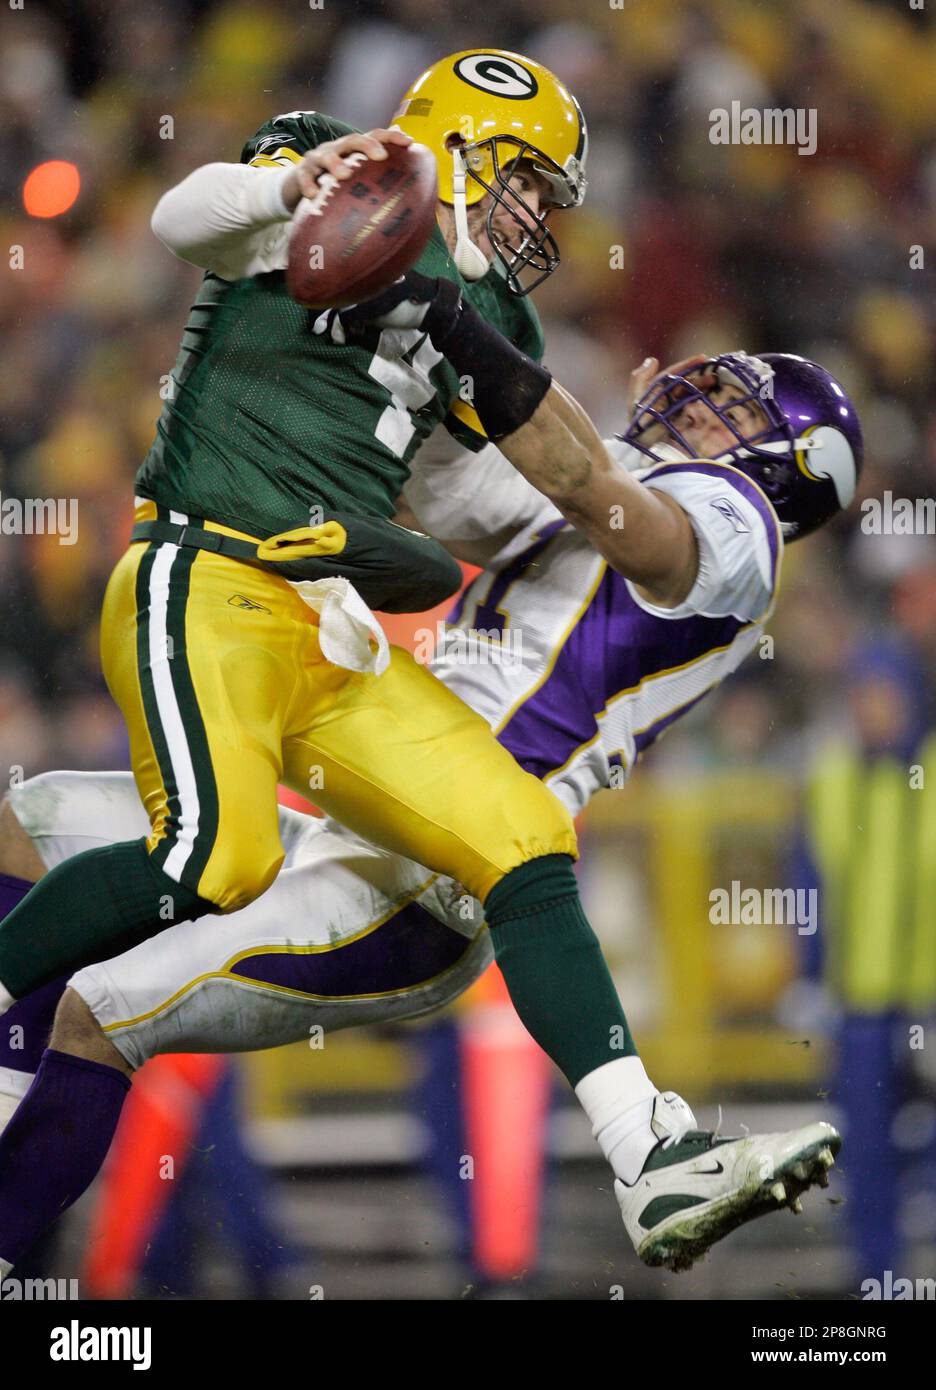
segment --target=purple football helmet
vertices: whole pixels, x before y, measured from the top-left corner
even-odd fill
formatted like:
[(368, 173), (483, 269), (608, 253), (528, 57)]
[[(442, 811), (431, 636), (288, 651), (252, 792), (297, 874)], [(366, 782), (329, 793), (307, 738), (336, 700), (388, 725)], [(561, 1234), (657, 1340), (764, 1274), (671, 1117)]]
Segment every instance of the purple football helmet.
[[(678, 428), (679, 414), (692, 401), (701, 401), (734, 436), (738, 443), (715, 461), (732, 463), (756, 482), (772, 502), (788, 540), (809, 534), (853, 500), (863, 459), (862, 433), (855, 408), (841, 385), (819, 364), (792, 354), (751, 355), (737, 351), (712, 358), (688, 375), (662, 374), (635, 405), (630, 426), (621, 438), (653, 460), (672, 456), (672, 444), (691, 457), (697, 456)], [(745, 438), (727, 412), (748, 403), (760, 407), (768, 422), (760, 432)], [(736, 387), (742, 395), (719, 407), (694, 378), (698, 373), (713, 373), (720, 384)]]

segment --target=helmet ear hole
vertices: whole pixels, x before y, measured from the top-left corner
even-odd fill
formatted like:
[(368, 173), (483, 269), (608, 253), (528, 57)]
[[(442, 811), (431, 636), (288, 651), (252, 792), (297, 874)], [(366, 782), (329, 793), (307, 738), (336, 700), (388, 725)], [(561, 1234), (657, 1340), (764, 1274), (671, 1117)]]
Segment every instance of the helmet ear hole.
[(443, 143), (445, 150), (450, 153), (455, 149), (464, 147), (466, 141), (460, 132), (456, 131), (449, 131), (444, 136)]

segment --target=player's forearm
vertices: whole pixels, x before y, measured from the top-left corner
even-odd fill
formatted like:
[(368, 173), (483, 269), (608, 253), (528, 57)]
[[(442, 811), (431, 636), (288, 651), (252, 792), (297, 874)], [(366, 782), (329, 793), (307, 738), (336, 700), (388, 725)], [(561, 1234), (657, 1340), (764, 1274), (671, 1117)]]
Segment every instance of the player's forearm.
[(697, 562), (694, 533), (683, 510), (663, 495), (644, 486), (613, 462), (587, 413), (566, 390), (554, 382), (529, 420), (499, 442), (502, 452), (530, 482), (552, 500), (558, 509), (585, 535), (616, 571), (647, 589), (657, 601), (678, 603), (693, 586)]
[(612, 461), (585, 410), (551, 378), (549, 371), (514, 346), (446, 281), (431, 282), (411, 275), (407, 278), (416, 303), (424, 297), (429, 306), (422, 320), (434, 343), (471, 387), (473, 404), (486, 433), (519, 472), (583, 532), (616, 570), (647, 590), (653, 601), (669, 605), (681, 602), (693, 585), (697, 564), (696, 538), (687, 517), (676, 504), (644, 487)]
[(288, 222), (292, 213), (283, 200), (283, 187), (290, 171), (278, 168), (251, 168), (247, 165), (212, 163), (200, 167), (163, 195), (153, 212), (151, 226), (156, 236), (177, 256), (203, 268), (223, 273), (218, 263), (229, 269), (232, 264), (243, 274), (251, 273), (241, 267), (249, 263), (257, 236), (276, 224)]
[(529, 420), (499, 442), (499, 448), (525, 478), (554, 502), (561, 509), (575, 503), (579, 515), (584, 507), (589, 509), (595, 482), (609, 462), (602, 442), (589, 418), (575, 400), (554, 380)]

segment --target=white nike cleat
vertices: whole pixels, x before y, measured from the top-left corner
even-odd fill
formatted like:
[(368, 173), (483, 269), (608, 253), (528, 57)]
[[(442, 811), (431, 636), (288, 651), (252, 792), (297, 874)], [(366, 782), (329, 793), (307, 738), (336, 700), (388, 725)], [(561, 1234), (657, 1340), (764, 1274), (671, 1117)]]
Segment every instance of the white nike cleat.
[(705, 1254), (713, 1244), (744, 1223), (787, 1205), (794, 1213), (802, 1210), (800, 1195), (814, 1185), (828, 1186), (828, 1175), (841, 1145), (841, 1137), (829, 1123), (817, 1122), (789, 1132), (730, 1138), (697, 1129), (691, 1109), (676, 1093), (666, 1091), (655, 1098), (651, 1127), (660, 1142), (653, 1148), (635, 1184), (629, 1185), (616, 1178), (614, 1187), (625, 1225), (640, 1258), (650, 1266), (663, 1266), (675, 1272), (687, 1269)]

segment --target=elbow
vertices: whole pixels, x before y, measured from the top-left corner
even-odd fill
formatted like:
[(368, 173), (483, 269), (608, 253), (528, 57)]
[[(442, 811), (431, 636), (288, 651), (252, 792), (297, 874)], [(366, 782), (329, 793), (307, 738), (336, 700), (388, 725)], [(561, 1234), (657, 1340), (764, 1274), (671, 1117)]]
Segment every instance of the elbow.
[(170, 250), (177, 255), (185, 258), (188, 252), (198, 248), (204, 238), (207, 225), (208, 209), (216, 181), (215, 170), (223, 168), (221, 164), (209, 164), (197, 168), (179, 183), (164, 193), (155, 206), (150, 221), (151, 228), (156, 237)]
[(172, 219), (170, 209), (173, 189), (160, 198), (153, 211), (150, 221), (151, 229), (156, 237), (166, 245), (170, 245)]
[(170, 250), (177, 254), (182, 254), (186, 248), (183, 237), (179, 234), (184, 225), (184, 220), (180, 213), (180, 204), (184, 201), (180, 195), (181, 185), (177, 185), (165, 193), (158, 201), (151, 216), (150, 225), (155, 236)]
[(587, 451), (571, 442), (558, 450), (543, 449), (534, 462), (527, 476), (556, 506), (580, 519), (588, 518), (595, 510), (595, 475), (594, 462)]

